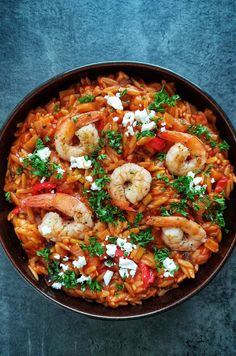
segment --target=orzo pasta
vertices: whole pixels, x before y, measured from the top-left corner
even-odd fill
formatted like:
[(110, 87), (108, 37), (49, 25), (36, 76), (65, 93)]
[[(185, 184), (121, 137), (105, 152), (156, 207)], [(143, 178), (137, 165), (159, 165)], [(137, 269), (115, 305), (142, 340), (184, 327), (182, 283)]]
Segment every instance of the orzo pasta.
[(140, 304), (143, 300), (156, 295), (161, 296), (170, 289), (175, 288), (187, 278), (195, 278), (200, 265), (207, 262), (213, 252), (217, 254), (225, 225), (224, 216), (225, 200), (229, 198), (235, 179), (233, 168), (228, 159), (228, 143), (221, 140), (215, 126), (215, 115), (208, 109), (201, 111), (178, 96), (173, 83), (146, 83), (142, 80), (129, 77), (122, 71), (115, 75), (101, 76), (94, 80), (83, 78), (81, 82), (59, 93), (59, 97), (51, 100), (48, 104), (30, 111), (25, 121), (19, 124), (15, 141), (11, 148), (5, 182), (6, 199), (16, 205), (7, 218), (13, 223), (16, 234), (28, 256), (29, 268), (35, 278), (44, 277), (47, 284), (72, 296), (91, 299), (110, 307), (131, 304)]

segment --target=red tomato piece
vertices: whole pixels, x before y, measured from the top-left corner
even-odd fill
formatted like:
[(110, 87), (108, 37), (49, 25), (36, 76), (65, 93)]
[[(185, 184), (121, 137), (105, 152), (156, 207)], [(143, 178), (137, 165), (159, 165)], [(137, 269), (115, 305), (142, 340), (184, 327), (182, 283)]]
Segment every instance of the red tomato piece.
[(141, 269), (141, 273), (142, 277), (143, 285), (145, 289), (148, 288), (149, 285), (154, 282), (155, 278), (155, 272), (148, 267), (145, 263), (141, 262), (140, 261), (139, 268)]
[(33, 186), (32, 190), (32, 194), (35, 195), (39, 193), (40, 191), (45, 189), (46, 190), (50, 190), (56, 188), (56, 184), (53, 184), (48, 182), (44, 182), (42, 183), (37, 183)]
[(228, 181), (228, 178), (224, 176), (217, 182), (215, 189), (215, 192), (218, 193), (222, 192), (226, 186)]
[(162, 151), (165, 147), (166, 145), (165, 140), (163, 140), (157, 137), (154, 138), (149, 141), (148, 141), (146, 145), (157, 151)]

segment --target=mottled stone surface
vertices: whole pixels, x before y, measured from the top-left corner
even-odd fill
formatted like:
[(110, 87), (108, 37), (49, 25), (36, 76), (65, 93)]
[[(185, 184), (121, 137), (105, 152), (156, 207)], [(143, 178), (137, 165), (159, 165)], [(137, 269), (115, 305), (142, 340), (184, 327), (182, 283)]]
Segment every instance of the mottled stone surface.
[[(146, 0), (93, 1), (89, 0), (53, 1), (7, 0), (0, 3), (0, 96), (1, 100), (0, 115), (1, 124), (22, 97), (40, 83), (54, 75), (74, 67), (98, 61), (119, 60), (134, 60), (148, 62), (169, 68), (185, 76), (199, 85), (213, 96), (226, 112), (236, 126), (235, 115), (235, 17), (236, 5), (235, 1), (202, 1)], [(53, 355), (174, 355), (236, 355), (235, 337), (236, 333), (235, 283), (236, 257), (235, 251), (218, 275), (204, 290), (187, 302), (163, 314), (147, 319), (119, 322), (93, 320), (62, 309), (40, 296), (25, 283), (13, 268), (1, 248), (0, 257), (0, 275), (1, 281), (0, 298), (0, 355), (34, 356)]]

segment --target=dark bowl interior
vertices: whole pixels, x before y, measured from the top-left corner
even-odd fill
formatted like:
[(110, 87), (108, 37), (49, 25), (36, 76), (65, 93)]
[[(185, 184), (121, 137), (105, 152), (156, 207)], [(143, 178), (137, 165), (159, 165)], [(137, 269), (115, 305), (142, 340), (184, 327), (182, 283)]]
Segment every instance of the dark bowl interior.
[(178, 304), (193, 295), (209, 282), (221, 267), (232, 250), (236, 239), (235, 209), (236, 195), (236, 189), (232, 194), (225, 213), (227, 226), (230, 233), (224, 233), (219, 253), (213, 255), (206, 265), (202, 265), (194, 280), (188, 280), (181, 284), (180, 287), (171, 291), (160, 298), (156, 297), (144, 301), (142, 305), (138, 306), (130, 306), (120, 307), (114, 310), (95, 303), (93, 303), (80, 299), (73, 298), (60, 291), (53, 290), (46, 285), (43, 280), (36, 282), (27, 267), (27, 258), (14, 232), (12, 224), (7, 221), (7, 215), (12, 206), (5, 202), (3, 189), (8, 155), (13, 141), (17, 123), (24, 121), (29, 110), (35, 108), (36, 106), (46, 104), (52, 97), (56, 97), (59, 91), (68, 88), (71, 84), (79, 81), (81, 77), (88, 76), (92, 78), (102, 74), (110, 74), (121, 70), (133, 76), (141, 77), (148, 82), (164, 79), (168, 81), (174, 81), (176, 86), (177, 92), (182, 98), (188, 100), (200, 109), (208, 108), (212, 109), (217, 118), (217, 126), (222, 138), (227, 140), (230, 145), (230, 158), (231, 162), (236, 162), (236, 139), (234, 131), (225, 114), (212, 98), (195, 85), (182, 77), (166, 69), (147, 64), (115, 62), (117, 63), (104, 63), (85, 66), (55, 77), (42, 85), (28, 95), (16, 108), (9, 117), (2, 131), (0, 138), (0, 150), (2, 158), (2, 167), (0, 175), (0, 199), (2, 207), (0, 215), (0, 220), (1, 242), (6, 253), (13, 264), (23, 277), (39, 292), (53, 301), (67, 308), (83, 314), (95, 317), (115, 319), (123, 319), (151, 315), (168, 309)]

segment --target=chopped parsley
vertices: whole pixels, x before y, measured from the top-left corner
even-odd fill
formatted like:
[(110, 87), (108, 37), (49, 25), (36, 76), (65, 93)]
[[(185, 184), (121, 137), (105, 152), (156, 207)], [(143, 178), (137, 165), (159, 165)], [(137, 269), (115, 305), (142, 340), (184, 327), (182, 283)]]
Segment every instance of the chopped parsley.
[(23, 172), (23, 168), (22, 167), (18, 167), (16, 170), (16, 174), (19, 175)]
[(44, 249), (36, 251), (36, 255), (42, 257), (47, 261), (49, 260), (49, 257), (50, 253), (51, 253), (49, 248), (44, 248)]
[(140, 223), (143, 218), (143, 213), (139, 212), (138, 212), (135, 217), (134, 224), (135, 227), (138, 227)]
[(123, 284), (116, 283), (116, 289), (120, 291), (124, 289), (124, 284), (122, 283)]
[(96, 237), (91, 237), (89, 241), (90, 242), (89, 245), (81, 244), (80, 243), (80, 247), (84, 250), (88, 250), (89, 255), (92, 256), (96, 256), (94, 255), (100, 256), (104, 253), (104, 249), (101, 244), (97, 241)]
[(152, 234), (152, 228), (150, 227), (145, 230), (140, 231), (138, 234), (131, 232), (130, 237), (130, 239), (133, 244), (137, 244), (137, 243), (142, 247), (144, 247), (153, 240), (154, 240), (154, 238)]
[(90, 206), (94, 211), (97, 217), (101, 222), (114, 223), (115, 223), (117, 219), (121, 221), (125, 221), (126, 220), (124, 216), (122, 211), (117, 207), (111, 204), (111, 200), (109, 195), (107, 191), (101, 190), (99, 191), (91, 191), (88, 199)]
[(53, 110), (53, 114), (55, 114), (59, 112), (60, 111), (60, 107), (59, 103), (56, 103)]
[(5, 192), (5, 199), (7, 202), (11, 202), (11, 193), (9, 192)]
[(54, 274), (59, 272), (59, 261), (57, 261), (53, 260), (48, 266), (48, 271), (49, 275), (54, 275)]
[(141, 132), (138, 132), (136, 136), (137, 138), (137, 140), (139, 140), (143, 137), (155, 137), (155, 133), (153, 131), (147, 130), (145, 130)]
[(163, 267), (163, 261), (168, 257), (169, 257), (171, 251), (167, 248), (163, 248), (159, 249), (155, 247), (154, 250), (154, 259), (156, 263), (156, 267), (159, 272), (162, 267)]
[(86, 281), (86, 283), (90, 290), (95, 291), (93, 292), (98, 292), (102, 291), (102, 287), (100, 283), (98, 281), (90, 279), (91, 280)]
[(56, 275), (53, 279), (54, 281), (63, 284), (61, 285), (68, 289), (72, 288), (76, 288), (77, 286), (77, 278), (75, 272), (70, 270), (66, 270), (61, 274)]
[(127, 94), (128, 93), (128, 89), (126, 88), (120, 93), (120, 97), (121, 97)]
[(167, 184), (169, 183), (169, 178), (166, 176), (162, 174), (158, 173), (157, 175), (157, 179), (158, 179), (163, 182)]
[(203, 218), (208, 221), (215, 223), (221, 227), (225, 227), (225, 220), (223, 214), (224, 210), (226, 209), (225, 200), (223, 196), (215, 196), (213, 199), (206, 202), (206, 209), (203, 215)]
[(185, 210), (188, 208), (187, 201), (186, 199), (181, 199), (180, 202), (174, 202), (170, 204), (170, 206), (169, 211), (167, 208), (163, 207), (160, 208), (160, 215), (163, 216), (170, 216), (174, 214), (180, 214), (185, 217), (189, 216), (188, 215), (188, 212)]
[(156, 160), (157, 158), (158, 160), (163, 162), (164, 161), (166, 157), (166, 153), (162, 152), (160, 152), (155, 156)]
[(218, 145), (218, 146), (221, 151), (225, 151), (229, 150), (230, 147), (228, 143), (224, 140)]
[(167, 93), (164, 89), (164, 85), (162, 88), (162, 89), (154, 94), (154, 101), (149, 105), (149, 109), (154, 110), (158, 112), (165, 112), (165, 108), (164, 105), (167, 105), (171, 107), (174, 106), (176, 106), (176, 101), (181, 99), (179, 95), (174, 95), (170, 97), (169, 97)]
[(205, 192), (206, 188), (202, 186), (197, 188), (198, 187), (193, 187), (192, 182), (193, 182), (193, 178), (190, 176), (179, 176), (178, 178), (174, 180), (175, 181), (169, 184), (177, 191), (177, 192), (182, 194), (183, 198), (191, 200), (196, 200), (194, 199), (198, 196), (202, 196)]
[(76, 115), (71, 118), (74, 123), (77, 123), (78, 120), (78, 116)]
[(109, 243), (114, 244), (116, 243), (117, 237), (111, 236), (109, 236), (107, 240)]
[(89, 95), (85, 95), (79, 98), (78, 99), (79, 102), (82, 103), (86, 103), (93, 102), (95, 98), (95, 96), (88, 94)]
[[(61, 166), (60, 165), (53, 162), (48, 161), (48, 159), (42, 160), (37, 154), (37, 152), (45, 147), (42, 140), (41, 139), (37, 139), (36, 143), (36, 147), (33, 153), (29, 155), (25, 158), (23, 160), (24, 167), (32, 166), (32, 172), (31, 170), (30, 174), (41, 177), (49, 177), (53, 175)], [(55, 178), (59, 179), (61, 178), (60, 174)]]
[(207, 169), (203, 174), (206, 176), (210, 176), (210, 173), (213, 166), (213, 164), (209, 164), (209, 165)]
[(44, 138), (44, 140), (46, 143), (50, 142), (50, 138), (47, 134)]
[(119, 154), (123, 153), (122, 152), (122, 137), (123, 137), (122, 133), (121, 133), (117, 131), (112, 130), (104, 132), (103, 131), (103, 135), (106, 135), (107, 139), (107, 141), (108, 145), (112, 148)]
[(110, 177), (109, 177), (106, 175), (104, 175), (104, 176), (95, 180), (95, 184), (99, 187), (102, 188), (104, 188), (107, 183), (110, 182)]
[(211, 141), (212, 135), (207, 127), (201, 124), (196, 125), (190, 124), (187, 130), (190, 133), (195, 135), (199, 137), (204, 136), (205, 138), (209, 143), (212, 148), (215, 148), (217, 146), (217, 142), (212, 140)]

